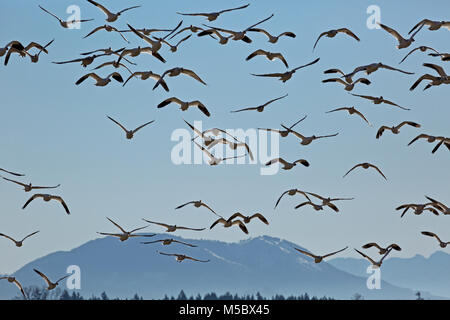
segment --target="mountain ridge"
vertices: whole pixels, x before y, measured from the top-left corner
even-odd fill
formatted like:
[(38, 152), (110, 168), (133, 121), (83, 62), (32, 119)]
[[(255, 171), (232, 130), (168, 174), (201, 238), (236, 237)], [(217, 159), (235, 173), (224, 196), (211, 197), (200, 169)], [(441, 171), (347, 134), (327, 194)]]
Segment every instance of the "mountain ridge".
[[(259, 292), (264, 296), (299, 294), (307, 293), (311, 296), (325, 296), (338, 299), (350, 299), (356, 292), (368, 299), (415, 299), (414, 291), (384, 282), (381, 290), (369, 290), (366, 286), (367, 275), (361, 277), (339, 269), (326, 262), (315, 264), (312, 259), (296, 252), (294, 247), (303, 248), (291, 242), (276, 237), (262, 236), (229, 243), (215, 240), (187, 239), (172, 235), (157, 234), (154, 239), (163, 239), (168, 237), (198, 245), (197, 249), (175, 244), (166, 247), (160, 244), (146, 245), (140, 244), (138, 238), (122, 242), (114, 238), (100, 238), (89, 241), (70, 251), (58, 251), (30, 262), (14, 273), (24, 286), (36, 285), (41, 286), (44, 282), (31, 269), (36, 268), (47, 274), (51, 279), (63, 276), (69, 265), (79, 266), (81, 271), (81, 289), (79, 293), (84, 296), (97, 295), (104, 291), (110, 296), (129, 297), (136, 293), (147, 299), (160, 299), (165, 295), (176, 295), (182, 290), (190, 295), (203, 294), (207, 292), (249, 294)], [(200, 263), (191, 261), (175, 262), (173, 257), (160, 256), (157, 251), (169, 253), (183, 253), (199, 259), (210, 259), (209, 263)], [(7, 299), (18, 294), (16, 288), (5, 282), (0, 284), (0, 298)]]

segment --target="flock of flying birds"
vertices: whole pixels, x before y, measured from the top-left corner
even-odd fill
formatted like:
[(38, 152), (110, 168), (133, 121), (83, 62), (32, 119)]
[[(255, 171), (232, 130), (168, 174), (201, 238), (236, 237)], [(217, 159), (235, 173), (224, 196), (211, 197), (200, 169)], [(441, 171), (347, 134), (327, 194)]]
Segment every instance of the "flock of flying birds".
[[(80, 58), (52, 63), (60, 65), (70, 63), (80, 63), (85, 68), (101, 57), (115, 57), (115, 60), (104, 62), (93, 69), (98, 70), (108, 67), (125, 70), (130, 74), (126, 80), (116, 71), (104, 77), (92, 72), (85, 74), (75, 82), (77, 86), (89, 78), (95, 80), (95, 86), (107, 86), (113, 79), (124, 86), (133, 78), (144, 80), (151, 78), (155, 81), (154, 90), (160, 86), (168, 93), (170, 89), (166, 81), (170, 77), (185, 75), (197, 81), (203, 85), (207, 84), (193, 70), (177, 67), (168, 70), (160, 75), (147, 70), (134, 72), (129, 69), (136, 64), (129, 59), (146, 53), (163, 63), (167, 62), (161, 55), (161, 49), (166, 45), (171, 52), (177, 52), (181, 44), (189, 39), (195, 34), (199, 37), (207, 36), (224, 45), (230, 40), (251, 43), (250, 34), (260, 33), (266, 36), (271, 44), (277, 43), (282, 37), (295, 38), (295, 33), (288, 31), (275, 36), (264, 29), (255, 28), (273, 17), (273, 14), (243, 30), (237, 31), (212, 26), (205, 24), (201, 27), (192, 25), (182, 28), (183, 20), (173, 29), (137, 29), (127, 23), (128, 29), (122, 30), (108, 24), (96, 27), (83, 38), (86, 38), (103, 31), (118, 34), (126, 43), (130, 43), (125, 34), (130, 33), (140, 38), (146, 46), (133, 48), (124, 47), (115, 50), (110, 47), (82, 53)], [(196, 135), (191, 141), (208, 156), (210, 165), (216, 165), (229, 158), (216, 158), (209, 150), (217, 144), (226, 145), (235, 150), (239, 147), (244, 147), (247, 153), (239, 157), (249, 156), (253, 160), (252, 153), (248, 145), (220, 128), (212, 128), (202, 132), (184, 120)], [(342, 77), (326, 79), (322, 83), (340, 83), (349, 93), (358, 84), (370, 85), (371, 81), (363, 77), (356, 79), (356, 75), (361, 72), (367, 75), (382, 69), (409, 75), (413, 73), (389, 66), (380, 62), (357, 67), (350, 74), (337, 69), (326, 70), (323, 74), (338, 74)], [(186, 206), (203, 207), (216, 216), (216, 220), (211, 224), (210, 229), (220, 224), (226, 228), (237, 226), (245, 235), (249, 233), (247, 226), (254, 218), (269, 226), (268, 220), (260, 213), (255, 213), (249, 216), (237, 212), (226, 219), (201, 200), (195, 200), (180, 205), (174, 209), (181, 209)], [(284, 191), (276, 202), (274, 210), (285, 195), (291, 196), (302, 195), (305, 201), (297, 205), (295, 209), (305, 206), (310, 206), (318, 211), (327, 208), (339, 213), (336, 201), (353, 200), (353, 198), (332, 198), (296, 189)], [(0, 57), (4, 56), (4, 66), (8, 65), (11, 55), (16, 54), (22, 57), (28, 56), (32, 63), (37, 63), (42, 52), (48, 54), (47, 48), (53, 43), (54, 39), (43, 46), (33, 41), (25, 46), (18, 41), (12, 41), (0, 50)], [(107, 218), (120, 232), (99, 232), (100, 235), (116, 237), (122, 242), (134, 237), (152, 237), (156, 234), (135, 234), (152, 225), (162, 226), (168, 233), (180, 230), (202, 231), (206, 228), (194, 228), (168, 224), (144, 219), (147, 225), (127, 231), (111, 219)], [(432, 31), (444, 28), (450, 29), (450, 22), (424, 19), (411, 29), (409, 38), (405, 38), (392, 28), (380, 23), (380, 27), (394, 37), (398, 41), (397, 49), (409, 48), (415, 40), (415, 36), (425, 27)], [(411, 209), (417, 216), (428, 210), (435, 215), (450, 215), (450, 208), (443, 203), (430, 197), (426, 197), (428, 201), (424, 204), (404, 204), (395, 209), (402, 210), (401, 218)], [(424, 90), (445, 84), (450, 84), (450, 77), (441, 66), (425, 62), (424, 66), (434, 71), (437, 75), (423, 74), (409, 89), (414, 90), (423, 80), (428, 82)], [(292, 129), (307, 117), (306, 116), (289, 127), (282, 125), (282, 129), (257, 128), (278, 134), (283, 138), (291, 135), (300, 139), (300, 144), (306, 146), (319, 139), (335, 137), (339, 133), (321, 136), (305, 136)], [(383, 247), (374, 242), (363, 245), (362, 249), (377, 248), (381, 259), (375, 260), (359, 250), (355, 250), (374, 265), (379, 267), (392, 250), (401, 251), (400, 245), (394, 243)], [(201, 101), (183, 101), (175, 97), (170, 97), (159, 104), (156, 108), (162, 108), (173, 103), (179, 105), (182, 112), (195, 107), (206, 116), (211, 116), (210, 112)], [(320, 57), (311, 62), (283, 72), (266, 74), (252, 74), (253, 76), (275, 78), (283, 82), (289, 81), (298, 70), (315, 64), (320, 61)], [(423, 139), (430, 143), (437, 143), (432, 151), (433, 154), (443, 145), (450, 151), (450, 137), (420, 134), (408, 144)], [(59, 201), (67, 214), (71, 214), (68, 206), (61, 196), (44, 193), (36, 193), (29, 198), (21, 209), (25, 209), (33, 200), (41, 198), (44, 202)], [(323, 37), (333, 38), (340, 34), (346, 35), (360, 42), (360, 38), (348, 28), (341, 28), (327, 31), (320, 34), (313, 46), (313, 52)], [(271, 61), (279, 59), (288, 70), (289, 65), (282, 53), (275, 53), (259, 49), (247, 56), (246, 61), (261, 56)], [(248, 4), (239, 7), (208, 13), (176, 13), (183, 16), (201, 16), (212, 22), (219, 18), (222, 14), (247, 8)], [(113, 23), (126, 11), (141, 7), (133, 6), (114, 13), (107, 8), (93, 0), (86, 0), (106, 14), (106, 22)], [(420, 124), (410, 121), (404, 121), (397, 125), (380, 127), (375, 136), (378, 140), (386, 130), (398, 135), (403, 126), (421, 128)], [(404, 62), (412, 53), (431, 51), (430, 56), (439, 58), (443, 61), (450, 61), (450, 54), (440, 52), (430, 47), (419, 46), (408, 53), (400, 63)], [(289, 162), (280, 157), (266, 162), (267, 167), (279, 162), (284, 170), (290, 170), (298, 164), (308, 167), (309, 163), (304, 159)], [(353, 94), (354, 96), (369, 100), (376, 104), (386, 104), (404, 110), (411, 110), (382, 97)], [(36, 186), (18, 181), (11, 178), (3, 177), (5, 181), (21, 186), (25, 192), (42, 189), (55, 189), (61, 186)], [(58, 20), (61, 27), (70, 28), (73, 24), (89, 22), (94, 19), (65, 21), (44, 7), (38, 6), (42, 11)], [(150, 121), (132, 130), (127, 129), (119, 122), (111, 117), (106, 117), (124, 131), (127, 139), (132, 139), (135, 133), (155, 121)], [(260, 105), (231, 111), (233, 113), (248, 111), (263, 112), (269, 105), (286, 97), (287, 94)], [(314, 259), (315, 263), (319, 263), (328, 257), (340, 253), (349, 247), (320, 256), (295, 247), (295, 250)], [(141, 244), (151, 244), (160, 243), (165, 246), (175, 243), (190, 247), (196, 247), (196, 245), (169, 238), (143, 242)], [(362, 113), (353, 107), (344, 107), (328, 111), (327, 113), (342, 111), (358, 116), (370, 126), (373, 126)], [(361, 163), (352, 167), (343, 177), (358, 168), (376, 170), (383, 178), (387, 180), (380, 168), (370, 163)], [(186, 259), (198, 262), (209, 262), (178, 253), (168, 253), (157, 251), (162, 255), (175, 257), (178, 263)], [(54, 289), (67, 275), (53, 282), (43, 273), (34, 269), (37, 274), (45, 280), (48, 290)], [(0, 236), (10, 240), (18, 247), (22, 247), (23, 242), (40, 231), (36, 231), (18, 240), (0, 232)], [(22, 286), (14, 276), (0, 277), (18, 286), (25, 300), (27, 297)], [(435, 238), (444, 249), (450, 242), (444, 242), (434, 233), (423, 230), (423, 235)], [(10, 176), (21, 177), (25, 175), (0, 168), (0, 172)], [(168, 42), (182, 33), (189, 33), (175, 44)], [(154, 33), (167, 33), (159, 37), (151, 35)], [(197, 143), (196, 139), (201, 139), (204, 145)], [(33, 54), (29, 51), (38, 50)], [(313, 202), (316, 198), (320, 203)]]

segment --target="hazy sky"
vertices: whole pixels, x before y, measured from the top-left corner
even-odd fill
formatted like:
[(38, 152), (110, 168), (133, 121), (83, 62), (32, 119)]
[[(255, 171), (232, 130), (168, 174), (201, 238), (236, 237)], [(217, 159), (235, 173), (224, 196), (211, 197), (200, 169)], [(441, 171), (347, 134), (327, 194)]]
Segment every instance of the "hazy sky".
[[(262, 33), (249, 33), (253, 44), (233, 41), (223, 47), (211, 38), (193, 36), (173, 54), (165, 45), (160, 52), (168, 62), (164, 64), (147, 54), (133, 60), (139, 65), (129, 67), (134, 71), (151, 70), (159, 74), (176, 65), (194, 70), (208, 83), (206, 87), (185, 76), (168, 79), (169, 94), (160, 88), (152, 92), (154, 81), (131, 80), (125, 87), (114, 81), (106, 87), (94, 87), (92, 78), (76, 87), (76, 79), (110, 57), (101, 58), (85, 69), (78, 64), (56, 65), (50, 62), (76, 59), (80, 53), (100, 48), (146, 46), (144, 42), (131, 33), (126, 34), (131, 43), (125, 43), (118, 34), (101, 31), (86, 39), (81, 39), (95, 27), (106, 23), (102, 12), (86, 1), (15, 0), (1, 2), (0, 18), (4, 27), (0, 31), (2, 45), (14, 40), (44, 44), (54, 38), (48, 55), (42, 54), (37, 65), (14, 55), (6, 68), (0, 58), (2, 96), (0, 126), (1, 167), (27, 174), (22, 181), (40, 185), (62, 184), (60, 189), (49, 191), (64, 197), (73, 214), (68, 217), (58, 203), (33, 202), (24, 211), (20, 208), (33, 193), (25, 193), (17, 186), (5, 181), (0, 183), (2, 221), (0, 231), (19, 239), (36, 230), (42, 231), (19, 249), (6, 239), (0, 239), (0, 273), (10, 273), (36, 258), (58, 250), (69, 250), (97, 237), (97, 231), (117, 232), (105, 217), (110, 217), (129, 230), (146, 224), (140, 218), (195, 227), (209, 227), (204, 233), (178, 232), (179, 236), (235, 241), (247, 238), (239, 229), (209, 228), (215, 217), (206, 210), (189, 207), (175, 211), (176, 205), (200, 198), (226, 217), (238, 211), (248, 214), (260, 211), (270, 220), (270, 227), (253, 220), (249, 227), (251, 237), (265, 234), (289, 240), (320, 254), (346, 246), (357, 247), (372, 240), (387, 245), (395, 240), (404, 250), (398, 256), (428, 255), (439, 249), (434, 241), (419, 234), (423, 230), (433, 231), (448, 239), (450, 222), (447, 217), (408, 214), (402, 220), (394, 208), (403, 203), (423, 203), (427, 194), (450, 204), (450, 153), (444, 147), (432, 156), (433, 146), (422, 140), (407, 148), (407, 142), (420, 133), (449, 136), (450, 108), (448, 87), (442, 86), (422, 92), (423, 84), (412, 93), (408, 89), (419, 76), (433, 71), (421, 66), (425, 62), (446, 64), (421, 52), (414, 53), (399, 68), (416, 73), (409, 75), (382, 70), (370, 76), (371, 86), (358, 85), (353, 92), (384, 97), (413, 110), (405, 111), (385, 105), (377, 106), (348, 94), (340, 84), (323, 84), (324, 70), (337, 67), (349, 73), (356, 66), (379, 62), (397, 67), (400, 60), (416, 45), (427, 45), (448, 53), (449, 30), (432, 31), (423, 29), (416, 37), (417, 41), (409, 49), (397, 50), (394, 38), (384, 31), (367, 29), (367, 6), (375, 4), (381, 8), (381, 21), (405, 35), (421, 19), (449, 20), (449, 1), (348, 1), (326, 1), (308, 2), (287, 0), (281, 4), (266, 0), (252, 1), (247, 9), (226, 14), (211, 24), (228, 29), (243, 29), (273, 13), (274, 18), (260, 26), (275, 34), (290, 30), (296, 33), (296, 39), (283, 37), (277, 44), (270, 44)], [(186, 127), (183, 121), (203, 120), (203, 128), (279, 128), (280, 123), (289, 124), (305, 115), (309, 117), (296, 128), (306, 135), (340, 133), (337, 137), (318, 141), (303, 147), (293, 136), (280, 140), (280, 154), (288, 160), (308, 159), (310, 168), (299, 167), (270, 176), (260, 176), (260, 165), (174, 165), (171, 161), (172, 131)], [(176, 12), (214, 11), (248, 3), (239, 1), (189, 1), (169, 0), (156, 4), (140, 0), (104, 1), (113, 11), (141, 3), (142, 8), (126, 12), (112, 25), (125, 30), (127, 22), (138, 28), (172, 28), (183, 18), (184, 25), (208, 23), (203, 17), (180, 17)], [(356, 197), (354, 201), (337, 203), (341, 211), (338, 215), (330, 210), (316, 212), (310, 207), (294, 210), (304, 197), (286, 197), (274, 212), (273, 207), (280, 194), (292, 187), (335, 197)], [(271, 62), (259, 56), (246, 63), (245, 57), (259, 48), (284, 54), (291, 67), (302, 65), (321, 57), (320, 63), (297, 72), (285, 85), (276, 79), (254, 78), (250, 73), (285, 72), (281, 61)], [(38, 4), (66, 19), (68, 5), (80, 5), (82, 18), (95, 18), (77, 30), (62, 29), (56, 20), (39, 9)], [(158, 110), (155, 105), (172, 95), (185, 100), (201, 100), (213, 114), (208, 119), (196, 109), (183, 112), (173, 105)], [(345, 26), (350, 28), (362, 39), (359, 43), (345, 35), (321, 39), (314, 53), (311, 48), (322, 31)], [(418, 121), (423, 128), (403, 127), (400, 136), (386, 132), (379, 141), (374, 138), (380, 125), (394, 126), (404, 120)], [(108, 114), (131, 128), (151, 120), (157, 120), (128, 141), (120, 129), (107, 119)], [(254, 112), (231, 114), (231, 110), (260, 104), (288, 93), (288, 97), (260, 113)], [(342, 113), (325, 114), (329, 110), (342, 106), (356, 106), (375, 125), (371, 128), (357, 117)], [(355, 164), (367, 161), (378, 165), (388, 177), (387, 182), (374, 171), (357, 170), (343, 180), (342, 175)], [(97, 73), (106, 76), (113, 70), (105, 67)], [(150, 226), (147, 231), (162, 232), (161, 228)], [(348, 250), (340, 256), (355, 256), (354, 251)], [(119, 69), (122, 76), (128, 77), (126, 69)]]

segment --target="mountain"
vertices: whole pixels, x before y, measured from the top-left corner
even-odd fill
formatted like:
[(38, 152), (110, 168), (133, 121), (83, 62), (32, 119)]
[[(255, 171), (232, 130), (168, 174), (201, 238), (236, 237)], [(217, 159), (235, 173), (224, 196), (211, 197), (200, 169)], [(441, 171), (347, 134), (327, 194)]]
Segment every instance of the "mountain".
[[(427, 291), (439, 296), (450, 298), (450, 274), (449, 270), (450, 262), (450, 254), (441, 251), (437, 251), (428, 258), (418, 255), (408, 259), (402, 258), (390, 258), (383, 263), (381, 274), (381, 278), (390, 283), (397, 286), (410, 288), (419, 291)], [(358, 276), (364, 276), (369, 262), (362, 259), (344, 258), (335, 258), (328, 263), (339, 269)]]
[[(310, 258), (298, 253), (293, 247), (302, 248), (291, 242), (266, 236), (257, 237), (236, 243), (227, 243), (218, 241), (185, 239), (173, 236), (174, 239), (196, 244), (198, 248), (192, 248), (177, 244), (166, 246), (159, 244), (141, 245), (136, 238), (121, 243), (117, 238), (103, 238), (90, 241), (79, 247), (67, 252), (56, 252), (36, 260), (19, 269), (14, 275), (25, 286), (36, 285), (41, 286), (45, 283), (32, 269), (37, 268), (54, 280), (64, 275), (69, 265), (78, 265), (81, 270), (81, 289), (79, 293), (86, 297), (106, 291), (110, 297), (130, 297), (136, 293), (147, 299), (160, 299), (166, 294), (176, 296), (182, 288), (188, 295), (203, 294), (209, 292), (223, 293), (227, 292), (243, 294), (260, 292), (264, 296), (270, 297), (276, 294), (301, 294), (306, 292), (311, 295), (332, 297), (338, 299), (350, 299), (357, 292), (367, 299), (415, 299), (414, 291), (382, 282), (382, 290), (369, 290), (366, 286), (367, 275), (357, 276), (341, 270), (326, 262), (315, 264)], [(177, 263), (174, 258), (157, 254), (157, 250), (168, 253), (183, 253), (199, 259), (211, 259), (208, 263), (188, 261)], [(5, 281), (0, 281), (0, 298), (8, 299), (18, 294), (17, 289)], [(154, 238), (162, 239), (168, 235), (158, 235)]]

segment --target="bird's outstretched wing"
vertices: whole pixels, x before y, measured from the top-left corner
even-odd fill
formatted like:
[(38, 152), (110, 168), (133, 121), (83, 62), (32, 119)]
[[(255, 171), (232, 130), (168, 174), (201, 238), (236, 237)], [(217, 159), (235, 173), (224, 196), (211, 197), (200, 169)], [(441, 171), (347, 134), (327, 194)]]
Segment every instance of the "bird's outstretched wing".
[(51, 285), (52, 283), (45, 274), (44, 274), (38, 270), (37, 269), (33, 269), (37, 274), (41, 276), (48, 285)]
[(156, 120), (151, 120), (153, 121), (150, 121), (140, 126), (133, 130), (133, 133), (135, 133), (146, 126), (154, 122)]
[(322, 258), (324, 258), (334, 255), (343, 251), (347, 249), (348, 247), (347, 245), (346, 247), (337, 251), (324, 255)]
[(299, 252), (315, 259), (316, 258), (317, 258), (319, 257), (311, 253), (301, 249), (297, 248), (294, 247), (295, 250)]

